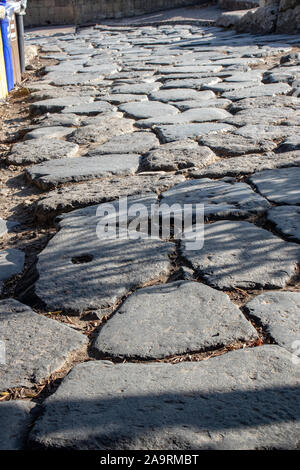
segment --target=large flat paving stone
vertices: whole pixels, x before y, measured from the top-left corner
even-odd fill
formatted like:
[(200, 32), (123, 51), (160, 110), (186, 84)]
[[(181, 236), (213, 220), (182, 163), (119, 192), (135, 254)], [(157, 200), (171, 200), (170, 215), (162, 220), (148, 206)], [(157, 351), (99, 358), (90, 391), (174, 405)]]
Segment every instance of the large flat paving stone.
[(144, 171), (172, 171), (181, 170), (187, 168), (203, 168), (217, 160), (215, 153), (207, 147), (199, 147), (195, 141), (178, 141), (162, 145), (157, 149), (150, 151), (143, 157), (141, 165)]
[(246, 98), (236, 101), (234, 101), (230, 107), (230, 111), (237, 112), (243, 110), (248, 110), (251, 108), (260, 108), (277, 107), (281, 108), (282, 107), (289, 107), (296, 110), (300, 108), (300, 102), (299, 98), (293, 96), (281, 95), (277, 95), (275, 96), (269, 96), (253, 98)]
[(268, 292), (257, 296), (249, 302), (246, 306), (249, 315), (257, 320), (264, 328), (267, 334), (271, 336), (276, 343), (292, 353), (296, 353), (299, 357), (299, 345), (295, 348), (295, 343), (299, 341), (300, 333), (300, 292)]
[(89, 155), (119, 154), (134, 153), (142, 154), (150, 150), (159, 146), (159, 141), (153, 132), (134, 132), (130, 133), (113, 137), (101, 146), (95, 148), (89, 152)]
[(115, 93), (113, 94), (101, 96), (101, 99), (109, 102), (115, 105), (117, 105), (134, 102), (144, 102), (148, 100), (148, 99), (147, 95), (129, 94), (120, 93), (120, 94)]
[(24, 165), (34, 163), (39, 163), (50, 160), (64, 158), (74, 157), (80, 148), (77, 144), (56, 139), (34, 139), (14, 144), (10, 154), (6, 160), (8, 164), (19, 165)]
[(65, 216), (60, 222), (61, 229), (51, 240), (39, 256), (37, 267), (39, 278), (35, 286), (35, 293), (46, 304), (49, 309), (59, 310), (60, 309), (69, 310), (75, 313), (79, 313), (86, 309), (112, 306), (125, 295), (135, 288), (151, 281), (167, 275), (171, 266), (170, 255), (174, 248), (174, 244), (154, 239), (129, 239), (125, 237), (113, 238), (98, 238), (96, 231), (100, 218), (96, 216), (97, 205), (84, 210), (80, 209)]
[(61, 159), (34, 165), (26, 170), (26, 174), (30, 181), (43, 189), (53, 188), (62, 184), (72, 182), (77, 182), (99, 178), (103, 178), (114, 175), (132, 175), (138, 170), (141, 158), (138, 154), (119, 154), (117, 155), (105, 155), (89, 157), (80, 157), (72, 159)]
[(271, 151), (277, 147), (276, 142), (271, 141), (262, 139), (258, 136), (255, 138), (249, 138), (229, 133), (225, 133), (227, 134), (207, 135), (199, 138), (199, 144), (202, 145), (207, 146), (210, 148), (220, 156), (236, 156), (247, 154), (265, 152)]
[(240, 126), (267, 124), (273, 125), (282, 124), (288, 120), (295, 119), (299, 118), (300, 112), (287, 107), (283, 108), (275, 107), (270, 107), (268, 108), (252, 108), (245, 110), (240, 111), (233, 116), (224, 119), (223, 121), (233, 125)]
[(92, 143), (96, 143), (100, 144), (106, 142), (110, 138), (131, 132), (134, 130), (133, 124), (134, 126), (135, 121), (128, 119), (124, 119), (117, 117), (113, 117), (109, 116), (107, 117), (103, 116), (95, 122), (75, 130), (69, 135), (68, 140), (71, 142), (81, 145), (89, 145)]
[(144, 101), (140, 103), (131, 102), (123, 104), (119, 106), (119, 110), (125, 113), (129, 116), (135, 119), (144, 119), (153, 117), (157, 117), (163, 115), (174, 115), (178, 113), (178, 109), (174, 106), (156, 101)]
[(13, 276), (20, 273), (23, 269), (25, 260), (25, 256), (24, 252), (18, 249), (9, 248), (5, 250), (0, 250), (0, 294), (3, 286), (3, 282), (7, 280)]
[(147, 95), (152, 92), (159, 89), (161, 85), (161, 83), (157, 82), (153, 82), (151, 83), (143, 83), (125, 84), (117, 86), (115, 86), (110, 90), (114, 94), (123, 94), (121, 93), (130, 94), (145, 94)]
[(248, 124), (233, 131), (236, 135), (248, 138), (256, 138), (274, 140), (278, 140), (298, 134), (300, 126), (279, 125), (257, 124)]
[(191, 173), (191, 176), (199, 178), (204, 176), (214, 178), (229, 176), (235, 176), (246, 175), (265, 170), (276, 168), (300, 166), (300, 151), (290, 152), (280, 154), (276, 154), (269, 152), (263, 155), (259, 154), (248, 155), (220, 160), (215, 163), (213, 163), (207, 167), (197, 170)]
[(284, 140), (279, 147), (279, 151), (282, 152), (298, 150), (300, 150), (300, 135), (292, 135)]
[(54, 98), (33, 102), (29, 107), (31, 113), (33, 114), (56, 113), (80, 103), (82, 105), (87, 103), (91, 103), (93, 101), (93, 97), (89, 96), (67, 96)]
[(257, 332), (241, 313), (237, 306), (231, 303), (228, 296), (205, 285), (193, 282), (178, 281), (169, 284), (154, 286), (138, 290), (123, 303), (117, 312), (102, 328), (94, 344), (94, 348), (99, 352), (110, 357), (127, 358), (157, 359), (174, 355), (196, 352), (231, 344), (241, 341), (250, 341), (257, 338)]
[(267, 217), (268, 221), (272, 223), (275, 227), (278, 232), (287, 238), (296, 241), (300, 242), (300, 206), (279, 206), (273, 207), (267, 212)]
[(201, 94), (199, 95), (197, 94), (201, 92), (199, 92), (193, 89), (189, 89), (184, 88), (180, 89), (175, 89), (161, 90), (153, 92), (149, 95), (149, 99), (157, 101), (160, 101), (164, 103), (168, 103), (172, 102), (188, 100), (194, 100), (201, 99)]
[(276, 287), (284, 287), (293, 277), (297, 271), (297, 266), (300, 261), (300, 245), (283, 241), (268, 231), (245, 221), (220, 221), (209, 225), (205, 225), (204, 234), (204, 247), (200, 250), (188, 250), (186, 242), (182, 242), (182, 251), (183, 255), (208, 284), (219, 289), (230, 289), (237, 288), (249, 289), (259, 287), (271, 288)]
[[(217, 108), (226, 109), (231, 105), (231, 101), (229, 100), (224, 99), (220, 98), (210, 98), (209, 95), (207, 99), (203, 99), (203, 97), (200, 101), (199, 97), (195, 100), (190, 100), (180, 101), (174, 102), (174, 106), (175, 106), (181, 111), (186, 111), (191, 109), (204, 107), (207, 108)], [(209, 93), (209, 91), (205, 91), (201, 92), (201, 97), (203, 93)]]
[(36, 422), (30, 436), (30, 444), (35, 447), (47, 449), (114, 450), (152, 450), (255, 449), (296, 449), (299, 436), (299, 368), (292, 364), (290, 353), (274, 344), (260, 347), (235, 351), (202, 362), (185, 362), (175, 365), (163, 363), (145, 364), (113, 364), (107, 361), (94, 361), (76, 366), (64, 380), (57, 391), (44, 402), (44, 413)]
[(0, 450), (24, 450), (27, 438), (31, 429), (34, 418), (34, 413), (36, 410), (36, 404), (30, 401), (18, 400), (12, 400), (10, 401), (0, 403), (0, 420), (1, 424), (0, 433)]
[(69, 127), (74, 127), (79, 126), (81, 117), (78, 115), (73, 114), (69, 113), (61, 114), (63, 113), (51, 113), (53, 114), (46, 113), (48, 114), (42, 116), (35, 119), (35, 123), (38, 125), (56, 127), (60, 126)]
[(168, 80), (164, 81), (163, 85), (160, 90), (167, 89), (174, 89), (178, 88), (183, 89), (183, 88), (196, 89), (200, 90), (204, 85), (210, 85), (212, 86), (222, 81), (219, 77), (207, 77), (205, 78), (191, 78)]
[(199, 74), (210, 73), (208, 72), (216, 73), (220, 72), (222, 70), (222, 66), (213, 64), (209, 64), (211, 65), (188, 65), (173, 67), (161, 67), (158, 69), (158, 73), (164, 75), (179, 73), (183, 74), (190, 74), (194, 73)]
[(69, 107), (62, 111), (62, 113), (66, 112), (67, 113), (73, 113), (79, 115), (87, 115), (91, 116), (115, 111), (116, 108), (112, 105), (106, 101), (98, 101), (94, 102), (85, 104), (77, 104), (73, 106)]
[(243, 217), (257, 213), (263, 212), (270, 207), (268, 202), (258, 194), (256, 194), (250, 186), (244, 183), (229, 183), (222, 181), (216, 181), (206, 178), (184, 182), (177, 185), (162, 194), (161, 202), (170, 206), (174, 204), (179, 204), (182, 206), (185, 204), (204, 204), (204, 216), (226, 217), (228, 216)]
[(223, 93), (221, 97), (228, 99), (232, 101), (240, 100), (246, 98), (253, 98), (269, 96), (271, 97), (277, 95), (286, 94), (291, 91), (291, 87), (285, 83), (278, 83), (274, 84), (270, 84), (255, 86), (244, 88), (234, 91), (228, 91)]
[(49, 192), (46, 196), (42, 197), (36, 202), (35, 211), (36, 217), (41, 221), (49, 221), (59, 214), (83, 207), (102, 203), (116, 199), (120, 197), (139, 195), (151, 192), (160, 192), (168, 189), (172, 186), (185, 180), (184, 176), (180, 175), (168, 175), (160, 174), (144, 175), (138, 174), (138, 175), (122, 177), (113, 177), (102, 180), (91, 181), (87, 183), (69, 185)]
[(88, 341), (87, 337), (71, 328), (66, 325), (38, 314), (33, 311), (27, 306), (13, 299), (0, 300), (0, 334), (1, 340), (5, 342), (6, 356), (6, 364), (0, 365), (0, 389), (5, 390), (16, 387), (31, 387), (35, 384), (39, 383), (63, 367), (67, 360), (71, 358), (73, 353), (80, 352), (87, 345)]
[(163, 143), (166, 143), (178, 140), (181, 140), (189, 138), (197, 138), (203, 135), (214, 133), (224, 132), (234, 130), (234, 127), (228, 124), (222, 123), (213, 123), (194, 123), (184, 124), (164, 125), (160, 125), (155, 127), (155, 131)]
[(41, 139), (51, 139), (55, 138), (57, 139), (66, 137), (71, 134), (74, 130), (70, 127), (58, 126), (46, 126), (44, 127), (38, 128), (33, 130), (29, 132), (24, 136), (24, 140)]
[(269, 200), (278, 204), (287, 204), (296, 205), (300, 204), (300, 188), (299, 184), (300, 178), (300, 168), (296, 167), (289, 168), (266, 171), (252, 175), (250, 179), (251, 183), (254, 184), (258, 191)]
[(0, 237), (4, 236), (6, 234), (12, 230), (17, 226), (18, 226), (18, 222), (14, 221), (4, 220), (0, 217)]

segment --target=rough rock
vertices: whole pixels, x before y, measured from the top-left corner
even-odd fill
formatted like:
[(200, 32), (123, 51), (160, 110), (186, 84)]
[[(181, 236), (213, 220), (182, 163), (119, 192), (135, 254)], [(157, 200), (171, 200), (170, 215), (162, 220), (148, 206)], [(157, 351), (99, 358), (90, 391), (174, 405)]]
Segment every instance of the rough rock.
[(97, 351), (110, 357), (126, 358), (155, 359), (162, 358), (178, 354), (184, 354), (206, 350), (211, 348), (215, 349), (241, 341), (249, 341), (257, 339), (257, 332), (241, 313), (237, 306), (231, 303), (228, 296), (207, 286), (193, 282), (178, 281), (169, 284), (154, 286), (138, 290), (125, 301), (114, 316), (104, 325), (94, 343), (94, 347)]
[(38, 139), (30, 140), (18, 143), (13, 146), (10, 154), (6, 160), (8, 164), (19, 165), (23, 165), (33, 163), (39, 163), (54, 159), (67, 158), (74, 157), (79, 150), (79, 146), (73, 143), (55, 139)]
[(10, 248), (4, 250), (0, 250), (0, 294), (3, 284), (3, 282), (7, 280), (13, 276), (20, 273), (23, 269), (24, 266), (25, 256), (24, 252), (18, 249)]
[(202, 250), (187, 250), (188, 234), (187, 241), (182, 244), (182, 251), (183, 255), (208, 284), (219, 289), (233, 289), (237, 287), (243, 289), (284, 287), (295, 275), (300, 258), (300, 246), (293, 243), (285, 242), (273, 234), (246, 221), (221, 221), (205, 226), (204, 233), (205, 244)]
[(180, 175), (166, 175), (162, 174), (146, 175), (137, 174), (139, 175), (116, 178), (110, 178), (103, 180), (93, 181), (86, 183), (71, 185), (54, 190), (48, 193), (45, 197), (41, 197), (36, 203), (35, 212), (36, 217), (41, 221), (47, 221), (52, 219), (58, 214), (94, 204), (102, 203), (127, 196), (139, 195), (150, 192), (160, 192), (185, 180), (184, 176)]
[(295, 241), (300, 242), (300, 206), (278, 206), (272, 208), (268, 211), (267, 216), (268, 221), (272, 223), (275, 227), (278, 232), (287, 238)]
[(89, 155), (94, 156), (98, 155), (113, 154), (118, 154), (135, 153), (142, 154), (150, 150), (159, 146), (159, 142), (156, 136), (151, 132), (134, 132), (130, 133), (113, 137), (101, 146), (95, 148), (89, 152)]
[(27, 438), (34, 419), (34, 411), (36, 411), (36, 404), (30, 401), (18, 400), (13, 400), (0, 403), (0, 420), (1, 424), (0, 435), (0, 451), (7, 451), (24, 450)]
[(74, 130), (70, 127), (56, 126), (45, 126), (47, 127), (38, 128), (33, 130), (29, 132), (24, 136), (24, 140), (41, 139), (48, 139), (57, 138), (57, 139), (69, 136), (73, 131)]
[(198, 138), (203, 135), (214, 133), (224, 132), (234, 130), (233, 126), (223, 123), (193, 123), (191, 124), (179, 124), (158, 126), (154, 129), (161, 141), (164, 143), (181, 140), (189, 138)]
[(229, 216), (244, 217), (252, 214), (264, 212), (269, 206), (268, 202), (263, 198), (255, 193), (250, 186), (244, 183), (229, 183), (222, 181), (217, 181), (206, 178), (200, 178), (202, 179), (183, 182), (162, 193), (161, 203), (171, 206), (174, 204), (180, 204), (181, 208), (185, 204), (204, 204), (204, 215), (207, 217), (225, 217)]
[[(100, 221), (100, 217), (92, 217), (89, 212), (88, 216), (80, 215), (74, 223), (72, 219), (68, 228), (68, 219), (64, 220), (60, 230), (51, 240), (39, 256), (37, 267), (39, 278), (35, 286), (35, 293), (46, 304), (47, 308), (56, 310), (62, 309), (76, 313), (80, 313), (86, 309), (92, 309), (112, 306), (133, 289), (146, 283), (167, 275), (171, 266), (169, 256), (175, 248), (173, 244), (157, 240), (119, 238), (111, 239), (98, 238), (96, 232), (97, 225)], [(76, 217), (74, 211), (71, 217)]]
[(54, 98), (35, 102), (29, 105), (29, 111), (33, 114), (56, 113), (71, 107), (75, 104), (81, 104), (81, 105), (92, 102), (93, 98), (89, 96), (81, 97), (75, 96), (70, 96)]
[(80, 157), (72, 159), (64, 159), (54, 160), (35, 165), (26, 169), (26, 175), (31, 182), (43, 189), (53, 188), (64, 183), (77, 182), (99, 178), (104, 178), (114, 175), (118, 176), (125, 175), (132, 175), (138, 170), (141, 157), (135, 154), (119, 154), (115, 155), (108, 155), (89, 157)]
[(76, 104), (75, 106), (71, 106), (63, 110), (62, 113), (66, 112), (67, 113), (73, 113), (79, 115), (85, 115), (92, 116), (96, 115), (115, 111), (116, 108), (112, 105), (106, 101), (97, 101), (92, 103), (84, 104)]
[[(299, 348), (300, 326), (300, 292), (268, 292), (257, 296), (249, 302), (246, 306), (250, 316), (256, 318), (263, 327), (266, 333), (278, 344), (292, 353), (296, 353), (296, 349), (298, 350), (298, 356), (300, 356)], [(296, 341), (299, 344), (295, 348)]]
[(160, 148), (151, 151), (144, 156), (141, 163), (142, 170), (147, 171), (172, 171), (181, 170), (187, 168), (202, 168), (216, 161), (217, 158), (213, 151), (206, 147), (201, 147), (196, 144), (196, 148), (179, 148), (175, 145), (180, 142), (174, 142), (176, 143), (167, 144), (160, 146)]
[(223, 98), (228, 99), (232, 101), (239, 100), (246, 98), (252, 98), (278, 95), (285, 94), (291, 91), (291, 87), (286, 83), (276, 83), (274, 84), (270, 84), (255, 86), (239, 89), (235, 91), (228, 91), (223, 93), (222, 96)]
[(19, 225), (18, 222), (7, 220), (3, 220), (0, 216), (0, 237), (4, 236), (4, 235), (12, 230), (17, 226)]
[(229, 176), (237, 176), (250, 174), (261, 171), (266, 170), (285, 167), (300, 166), (300, 154), (299, 150), (294, 152), (288, 152), (280, 154), (269, 153), (262, 156), (258, 154), (246, 155), (241, 157), (227, 158), (219, 161), (199, 170), (192, 171), (190, 175), (196, 178), (200, 178), (204, 176), (214, 178)]
[(260, 193), (269, 200), (278, 204), (286, 204), (295, 205), (300, 204), (300, 193), (299, 189), (300, 173), (300, 168), (296, 167), (292, 167), (290, 168), (284, 168), (277, 170), (264, 171), (253, 175), (250, 178), (251, 183), (255, 186)]
[(212, 449), (296, 449), (300, 430), (298, 420), (300, 403), (298, 390), (299, 380), (299, 369), (292, 364), (290, 353), (277, 346), (269, 345), (260, 347), (235, 351), (202, 362), (184, 362), (176, 365), (163, 363), (146, 364), (113, 364), (107, 361), (93, 361), (77, 365), (65, 379), (56, 392), (44, 402), (44, 413), (36, 422), (29, 439), (32, 446), (46, 449), (95, 450), (119, 449), (127, 450), (142, 449), (175, 450), (190, 449), (195, 450)]
[(0, 325), (1, 339), (5, 342), (6, 350), (6, 364), (0, 365), (0, 390), (5, 390), (16, 387), (30, 387), (41, 382), (49, 377), (53, 373), (61, 369), (66, 363), (67, 359), (72, 357), (72, 354), (82, 351), (88, 342), (87, 337), (64, 324), (48, 318), (34, 312), (27, 306), (13, 299), (0, 300)]
[(119, 110), (127, 114), (127, 115), (136, 119), (143, 119), (160, 116), (161, 115), (172, 115), (178, 113), (178, 109), (170, 104), (166, 104), (154, 101), (144, 102), (139, 103), (126, 103), (119, 106)]

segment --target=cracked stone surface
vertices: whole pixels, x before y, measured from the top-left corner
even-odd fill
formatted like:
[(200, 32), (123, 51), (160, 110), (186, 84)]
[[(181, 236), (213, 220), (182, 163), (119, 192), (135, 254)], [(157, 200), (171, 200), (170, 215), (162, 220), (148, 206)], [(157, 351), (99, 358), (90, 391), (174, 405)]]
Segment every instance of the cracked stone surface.
[(280, 204), (288, 204), (295, 205), (300, 204), (300, 193), (299, 188), (300, 168), (295, 167), (276, 170), (266, 171), (251, 176), (250, 180), (264, 197), (273, 202)]
[(100, 144), (106, 142), (110, 138), (124, 134), (132, 132), (134, 128), (133, 127), (134, 121), (132, 120), (115, 117), (115, 118), (110, 116), (106, 117), (104, 116), (97, 119), (97, 122), (92, 123), (89, 125), (84, 126), (72, 131), (68, 138), (69, 141), (80, 145), (88, 145), (91, 143), (96, 143)]
[[(107, 361), (94, 361), (77, 365), (65, 379), (57, 391), (45, 401), (44, 414), (36, 421), (30, 436), (31, 444), (42, 448), (57, 449), (62, 448), (88, 450), (93, 449), (150, 449), (256, 449), (275, 448), (296, 449), (300, 426), (295, 419), (299, 412), (299, 395), (298, 391), (299, 371), (292, 363), (290, 353), (277, 346), (268, 345), (262, 347), (229, 352), (225, 355), (200, 362), (184, 362), (176, 365), (168, 364), (113, 364)], [(79, 420), (82, 425), (74, 427), (73, 423)]]
[(215, 349), (222, 346), (232, 344), (239, 341), (249, 341), (257, 338), (257, 332), (241, 313), (237, 306), (231, 303), (227, 295), (202, 284), (191, 282), (179, 281), (161, 286), (154, 286), (139, 290), (130, 296), (121, 306), (113, 317), (102, 328), (94, 344), (94, 348), (99, 352), (110, 357), (152, 359), (204, 350), (211, 348)]
[(161, 139), (162, 143), (166, 143), (178, 140), (182, 140), (188, 138), (197, 138), (203, 135), (214, 133), (229, 131), (234, 130), (233, 126), (224, 123), (192, 123), (190, 124), (184, 124), (164, 125), (155, 127), (155, 131), (160, 139)]
[(0, 250), (0, 294), (3, 286), (3, 282), (7, 280), (13, 276), (20, 273), (23, 269), (24, 266), (25, 256), (24, 252), (18, 249), (10, 248), (4, 250)]
[(259, 195), (254, 192), (251, 187), (244, 183), (227, 183), (223, 181), (215, 181), (207, 178), (203, 178), (198, 180), (188, 181), (175, 186), (162, 194), (162, 198), (161, 202), (170, 206), (174, 204), (204, 204), (204, 216), (224, 217), (233, 216), (243, 217), (252, 214), (264, 212), (269, 207), (269, 203)]
[(275, 168), (300, 166), (300, 151), (295, 152), (289, 152), (280, 154), (268, 153), (263, 156), (261, 154), (247, 155), (240, 157), (231, 158), (218, 161), (205, 168), (191, 172), (191, 176), (199, 178), (204, 176), (214, 178), (229, 176), (237, 176), (251, 174), (260, 171), (273, 169)]
[(7, 163), (15, 165), (22, 165), (34, 163), (39, 163), (50, 160), (55, 159), (74, 157), (79, 150), (79, 146), (76, 144), (56, 139), (35, 139), (15, 144), (12, 148), (11, 153), (7, 158)]
[[(51, 309), (57, 310), (61, 309), (73, 311), (79, 313), (88, 308), (98, 308), (112, 306), (132, 289), (167, 275), (171, 266), (169, 257), (175, 248), (173, 244), (162, 240), (146, 239), (141, 238), (137, 240), (121, 236), (117, 239), (98, 237), (96, 231), (100, 218), (91, 214), (90, 210), (85, 214), (80, 209), (76, 218), (76, 211), (72, 213), (71, 220), (66, 215), (60, 222), (61, 229), (52, 239), (39, 256), (37, 267), (39, 278), (35, 285), (35, 294)], [(76, 259), (88, 254), (88, 261), (77, 263)], [(95, 215), (97, 208), (93, 207)], [(56, 293), (55, 298), (52, 291)], [(48, 264), (51, 258), (52, 263)]]
[(259, 295), (247, 303), (246, 307), (250, 316), (258, 320), (265, 330), (267, 334), (271, 336), (274, 341), (279, 345), (300, 357), (299, 345), (300, 321), (300, 293), (296, 292), (270, 292)]
[(24, 450), (27, 438), (32, 424), (34, 420), (34, 412), (36, 411), (37, 405), (33, 402), (21, 400), (4, 402), (0, 403), (0, 420), (2, 425), (0, 432), (0, 450)]
[(93, 98), (89, 96), (84, 97), (72, 96), (67, 96), (65, 97), (61, 97), (49, 99), (44, 100), (35, 102), (30, 105), (30, 109), (31, 113), (36, 114), (43, 114), (47, 112), (52, 113), (60, 112), (66, 108), (69, 108), (76, 104), (80, 103), (82, 105), (93, 101)]
[(180, 141), (162, 145), (159, 148), (151, 151), (146, 154), (142, 160), (141, 165), (143, 170), (148, 171), (174, 171), (189, 168), (200, 168), (205, 167), (216, 161), (217, 158), (213, 151), (206, 147), (201, 147), (192, 141)]
[(278, 232), (289, 239), (300, 242), (300, 207), (291, 205), (292, 206), (280, 206), (271, 208), (267, 213), (267, 218), (275, 227)]
[(64, 212), (68, 212), (81, 207), (102, 203), (116, 199), (119, 197), (132, 196), (150, 192), (159, 192), (169, 189), (170, 186), (184, 181), (186, 179), (181, 175), (174, 175), (155, 174), (151, 175), (139, 175), (123, 177), (119, 178), (115, 177), (99, 181), (93, 181), (76, 185), (71, 185), (51, 191), (37, 202), (35, 206), (35, 213), (39, 220), (44, 221), (52, 219), (57, 215)]
[(4, 236), (6, 234), (17, 226), (18, 226), (18, 222), (13, 221), (9, 220), (3, 220), (0, 216), (0, 237)]
[(186, 240), (182, 242), (182, 254), (209, 285), (221, 289), (231, 289), (236, 288), (249, 289), (259, 287), (284, 287), (296, 274), (298, 265), (300, 261), (300, 248), (298, 244), (285, 242), (268, 231), (245, 221), (229, 221), (225, 220), (205, 226), (204, 233), (205, 241), (203, 249), (191, 251), (186, 248), (192, 234), (186, 234)]
[(103, 178), (114, 175), (132, 175), (137, 171), (140, 163), (140, 156), (135, 154), (120, 154), (118, 155), (104, 155), (100, 157), (80, 157), (72, 159), (61, 159), (32, 166), (26, 170), (27, 177), (32, 182), (43, 189), (52, 188), (64, 183), (73, 182), (77, 182), (99, 178)]
[(0, 336), (6, 347), (6, 364), (0, 364), (0, 389), (3, 391), (15, 387), (31, 387), (35, 384), (39, 383), (64, 366), (66, 362), (74, 353), (82, 351), (88, 342), (87, 337), (66, 325), (43, 316), (36, 313), (27, 306), (13, 299), (0, 300)]
[(153, 133), (149, 132), (134, 132), (114, 137), (107, 141), (102, 145), (96, 148), (88, 153), (92, 156), (110, 154), (118, 154), (135, 153), (142, 154), (154, 148), (159, 146), (159, 141)]
[(139, 103), (126, 103), (119, 106), (119, 110), (127, 114), (129, 117), (137, 119), (143, 119), (160, 116), (165, 114), (169, 115), (178, 114), (178, 109), (172, 105), (161, 103), (156, 101), (152, 101), (146, 102), (143, 101)]

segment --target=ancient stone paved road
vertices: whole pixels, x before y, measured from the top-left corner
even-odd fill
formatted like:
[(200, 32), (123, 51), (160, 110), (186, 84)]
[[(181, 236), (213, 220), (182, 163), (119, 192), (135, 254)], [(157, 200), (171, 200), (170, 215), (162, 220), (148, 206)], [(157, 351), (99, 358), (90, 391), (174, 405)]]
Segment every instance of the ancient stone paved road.
[[(37, 221), (52, 224), (59, 214), (57, 233), (39, 255), (34, 281), (21, 298), (0, 300), (0, 339), (6, 347), (6, 365), (0, 365), (0, 391), (43, 384), (59, 371), (72, 369), (41, 405), (39, 400), (22, 399), (0, 402), (0, 448), (134, 449), (216, 449), (299, 448), (299, 367), (295, 341), (300, 340), (300, 294), (297, 280), (300, 252), (300, 78), (299, 37), (282, 35), (264, 36), (235, 35), (232, 31), (193, 25), (163, 25), (138, 27), (97, 27), (46, 38), (28, 35), (28, 43), (40, 45), (40, 55), (54, 61), (42, 78), (30, 85), (35, 126), (13, 147), (6, 164), (23, 166), (29, 182), (44, 191), (35, 206)], [(205, 243), (202, 250), (187, 250), (187, 241), (157, 240), (98, 239), (96, 233), (98, 204), (117, 200), (121, 196), (130, 196), (130, 203), (205, 203)], [(0, 284), (23, 269), (24, 253), (10, 249), (0, 252)], [(71, 320), (69, 326), (60, 319), (81, 317), (81, 325), (94, 319), (96, 327), (88, 336)], [(0, 221), (1, 237), (14, 226)], [(30, 299), (40, 302), (41, 310), (35, 311)]]

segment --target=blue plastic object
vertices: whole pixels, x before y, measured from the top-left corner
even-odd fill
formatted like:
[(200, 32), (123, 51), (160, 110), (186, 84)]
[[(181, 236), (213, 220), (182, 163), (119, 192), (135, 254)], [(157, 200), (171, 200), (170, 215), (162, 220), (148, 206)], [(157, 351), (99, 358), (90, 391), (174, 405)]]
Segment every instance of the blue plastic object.
[(0, 25), (2, 36), (3, 48), (3, 52), (5, 64), (7, 83), (8, 91), (11, 91), (14, 87), (14, 79), (13, 68), (12, 53), (10, 37), (10, 29), (9, 24), (14, 11), (13, 7), (6, 4), (6, 1), (0, 1), (0, 5), (5, 6), (6, 13), (6, 17), (0, 21)]

